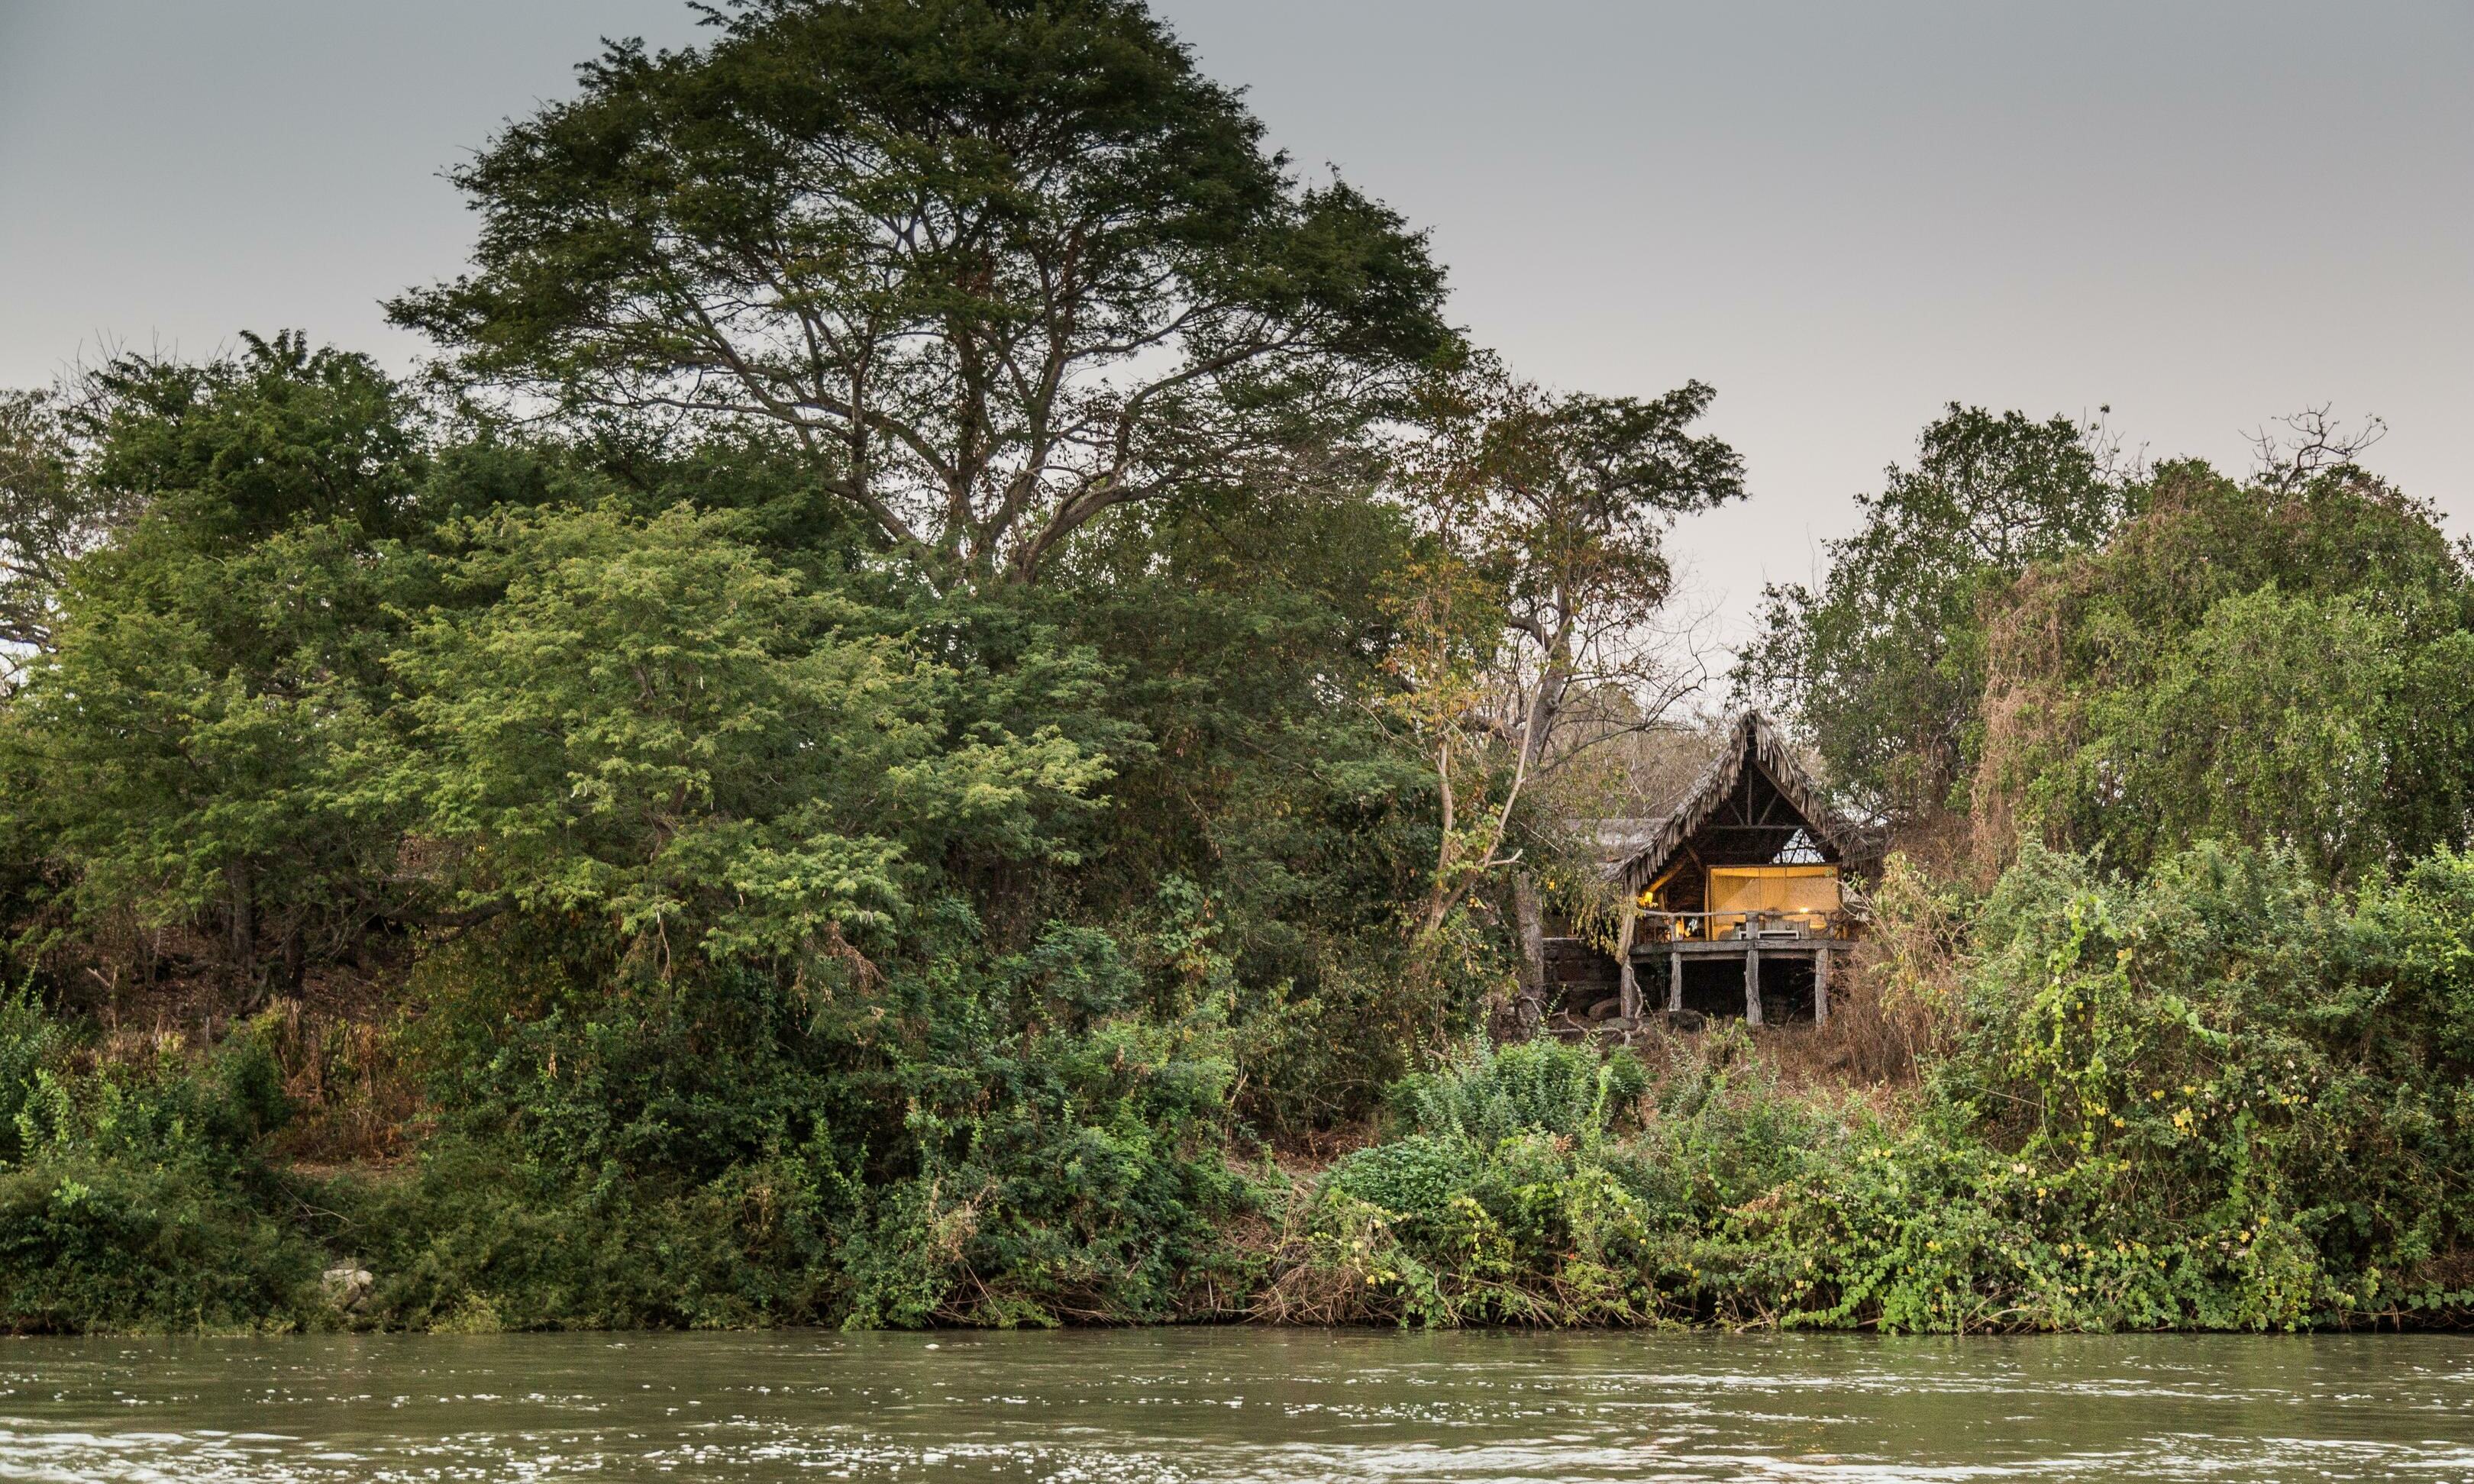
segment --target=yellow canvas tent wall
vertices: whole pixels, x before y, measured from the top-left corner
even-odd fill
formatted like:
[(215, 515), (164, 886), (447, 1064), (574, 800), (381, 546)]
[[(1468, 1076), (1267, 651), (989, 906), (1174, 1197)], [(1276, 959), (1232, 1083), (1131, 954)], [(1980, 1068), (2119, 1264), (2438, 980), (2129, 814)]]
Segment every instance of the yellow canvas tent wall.
[(1840, 904), (1839, 867), (1829, 864), (1793, 864), (1789, 865), (1714, 866), (1709, 871), (1708, 910), (1714, 912), (1764, 912), (1827, 913), (1836, 911)]

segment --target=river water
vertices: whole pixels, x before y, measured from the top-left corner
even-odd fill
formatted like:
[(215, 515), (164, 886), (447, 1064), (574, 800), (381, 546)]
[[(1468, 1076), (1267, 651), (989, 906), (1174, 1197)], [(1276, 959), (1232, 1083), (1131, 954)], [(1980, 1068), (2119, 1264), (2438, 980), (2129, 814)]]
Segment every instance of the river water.
[(2428, 1336), (1929, 1338), (1186, 1329), (918, 1335), (354, 1336), (172, 1341), (0, 1339), (0, 1479), (72, 1481), (823, 1480), (1281, 1481), (1780, 1479), (2474, 1479), (2474, 1339)]

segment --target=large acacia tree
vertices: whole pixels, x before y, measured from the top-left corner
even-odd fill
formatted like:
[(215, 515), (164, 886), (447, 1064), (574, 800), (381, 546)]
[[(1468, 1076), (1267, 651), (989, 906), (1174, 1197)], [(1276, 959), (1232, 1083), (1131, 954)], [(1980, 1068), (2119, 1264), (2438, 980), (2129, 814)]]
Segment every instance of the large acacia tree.
[(393, 316), (449, 346), (463, 372), (537, 405), (589, 417), (660, 418), (786, 429), (826, 491), (856, 507), (938, 586), (1032, 580), (1064, 539), (1107, 508), (1175, 493), (1340, 432), (1379, 412), (1405, 371), (1453, 342), (1440, 316), (1442, 275), (1396, 215), (1341, 183), (1301, 185), (1234, 92), (1203, 79), (1168, 31), (1131, 0), (747, 0), (715, 12), (710, 45), (656, 55), (623, 42), (582, 69), (581, 95), (510, 127), (455, 178), (483, 220), (472, 273), (395, 301)]

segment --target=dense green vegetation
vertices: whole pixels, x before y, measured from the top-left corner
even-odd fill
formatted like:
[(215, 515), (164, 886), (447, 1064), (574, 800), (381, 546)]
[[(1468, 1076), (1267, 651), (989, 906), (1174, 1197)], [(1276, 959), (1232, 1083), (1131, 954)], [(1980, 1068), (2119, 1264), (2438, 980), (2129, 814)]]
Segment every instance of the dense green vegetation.
[(2462, 1311), (2474, 1299), (2465, 1200), (2468, 956), (2474, 945), (2474, 859), (2443, 852), (2351, 902), (2334, 901), (2292, 855), (2207, 845), (2167, 860), (2134, 883), (2034, 846), (1978, 908), (1965, 970), (1936, 1012), (1956, 1029), (1916, 1087), (1893, 1101), (1784, 1086), (1739, 1029), (1661, 1048), (1655, 1069), (1549, 1041), (1470, 1054), (1411, 1089), (1403, 1137), (1348, 1156), (1305, 1198), (1296, 1248), (1271, 1304), (1285, 1317), (1568, 1323), (1700, 1322), (1907, 1328), (2280, 1328)]
[(1343, 181), (1304, 182), (1142, 7), (1115, 0), (770, 0), (724, 9), (706, 47), (659, 57), (620, 44), (459, 174), (482, 225), (470, 272), (392, 305), (441, 352), (420, 380), (285, 333), (200, 363), (132, 355), (0, 412), (0, 1329), (1016, 1324), (1237, 1319), (2013, 1328), (2287, 1327), (2459, 1316), (2474, 1304), (2474, 574), (2433, 517), (2324, 437), (2246, 475), (2113, 458), (2094, 428), (1953, 405), (1810, 586), (1777, 590), (1736, 684), (1789, 718), (1846, 801), (1893, 831), (1867, 946), (1830, 1030), (1655, 1032), (1626, 1049), (1535, 1040), (1541, 915), (1598, 913), (1571, 816), (1648, 812), (1710, 708), (1666, 635), (1672, 522), (1747, 493), (1699, 382), (1646, 399), (1542, 391), (1455, 332), (1422, 238)]

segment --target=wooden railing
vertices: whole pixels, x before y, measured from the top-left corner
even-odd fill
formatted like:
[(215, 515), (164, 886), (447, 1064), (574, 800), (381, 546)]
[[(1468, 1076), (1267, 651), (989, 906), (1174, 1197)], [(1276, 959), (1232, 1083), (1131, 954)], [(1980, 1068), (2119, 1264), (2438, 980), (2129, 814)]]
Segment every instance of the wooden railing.
[(1642, 912), (1633, 934), (1636, 946), (1656, 943), (1705, 942), (1789, 942), (1807, 940), (1839, 940), (1848, 936), (1848, 915), (1842, 911), (1802, 910), (1741, 910), (1710, 912)]

